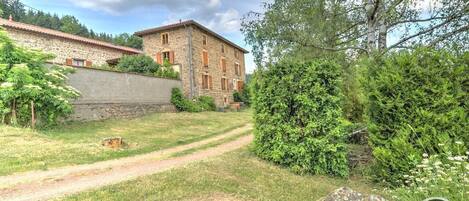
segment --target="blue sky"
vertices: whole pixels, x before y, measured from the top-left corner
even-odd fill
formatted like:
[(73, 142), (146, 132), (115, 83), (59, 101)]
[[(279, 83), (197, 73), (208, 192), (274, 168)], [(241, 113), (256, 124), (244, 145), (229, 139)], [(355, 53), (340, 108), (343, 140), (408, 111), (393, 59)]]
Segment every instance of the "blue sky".
[[(145, 29), (159, 26), (183, 20), (193, 19), (212, 29), (239, 45), (249, 50), (251, 49), (244, 41), (244, 37), (240, 30), (241, 18), (250, 11), (261, 11), (264, 0), (40, 0), (22, 0), (23, 3), (31, 7), (48, 12), (64, 15), (68, 14), (76, 16), (80, 21), (97, 32), (105, 32), (113, 34), (117, 34), (125, 32), (130, 33)], [(255, 69), (252, 54), (246, 55), (246, 67), (248, 72), (251, 72)]]

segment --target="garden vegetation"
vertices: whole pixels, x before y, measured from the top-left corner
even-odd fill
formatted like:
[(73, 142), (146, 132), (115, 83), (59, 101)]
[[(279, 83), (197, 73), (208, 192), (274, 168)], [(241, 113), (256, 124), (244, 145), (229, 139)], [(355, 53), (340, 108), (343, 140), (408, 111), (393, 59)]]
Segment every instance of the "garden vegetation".
[(457, 145), (456, 141), (469, 143), (469, 134), (468, 111), (469, 95), (467, 85), (469, 78), (469, 53), (462, 56), (454, 55), (446, 51), (439, 51), (431, 49), (417, 49), (413, 51), (404, 51), (393, 53), (381, 59), (375, 59), (364, 63), (366, 70), (366, 83), (363, 83), (368, 101), (367, 114), (368, 118), (369, 142), (373, 150), (373, 155), (376, 162), (373, 173), (378, 181), (384, 180), (389, 183), (395, 185), (412, 169), (423, 160), (422, 155), (427, 154), (431, 155), (444, 153), (443, 147), (437, 144), (445, 144), (451, 153), (458, 154), (457, 150), (467, 150), (469, 144)]
[(169, 62), (165, 60), (163, 65), (157, 64), (151, 57), (144, 55), (127, 55), (120, 58), (119, 62), (115, 69), (109, 69), (112, 70), (116, 70), (120, 72), (127, 72), (138, 73), (151, 76), (174, 79), (179, 79), (179, 73), (174, 70)]
[(52, 59), (53, 56), (36, 51), (28, 50), (17, 46), (8, 38), (3, 30), (0, 30), (0, 117), (1, 123), (6, 124), (26, 126), (30, 126), (35, 127), (37, 123), (43, 126), (55, 124), (59, 118), (64, 117), (72, 112), (72, 106), (69, 101), (79, 96), (79, 92), (66, 84), (66, 75), (72, 72), (72, 68), (46, 65), (46, 61)]
[(255, 143), (254, 151), (260, 157), (288, 167), (298, 173), (328, 174), (344, 177), (348, 176), (347, 154), (343, 121), (341, 120), (342, 110), (341, 70), (340, 66), (332, 62), (324, 60), (315, 60), (307, 63), (299, 63), (286, 61), (271, 65), (264, 69), (257, 72), (254, 87), (253, 107), (255, 112)]
[(175, 106), (178, 111), (183, 112), (197, 112), (210, 111), (214, 111), (216, 110), (216, 106), (213, 98), (208, 96), (199, 96), (197, 99), (191, 100), (185, 97), (181, 90), (178, 88), (173, 88), (172, 90), (171, 103)]

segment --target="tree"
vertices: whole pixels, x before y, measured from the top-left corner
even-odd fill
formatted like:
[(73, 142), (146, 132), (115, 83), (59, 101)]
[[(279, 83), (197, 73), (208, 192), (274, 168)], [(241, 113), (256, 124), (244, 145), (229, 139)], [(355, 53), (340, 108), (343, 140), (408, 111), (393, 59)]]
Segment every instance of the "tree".
[(51, 59), (54, 56), (35, 51), (24, 49), (15, 45), (6, 35), (4, 31), (0, 29), (0, 117), (1, 123), (7, 123), (15, 125), (31, 125), (33, 128), (38, 120), (43, 125), (55, 123), (57, 119), (71, 113), (72, 107), (69, 101), (79, 96), (78, 92), (74, 89), (66, 84), (66, 75), (72, 71), (71, 69), (55, 66), (46, 66), (46, 61)]
[[(335, 52), (345, 52), (352, 55), (363, 53), (370, 54), (376, 52), (383, 54), (392, 49), (405, 48), (413, 48), (416, 44), (440, 47), (456, 44), (461, 49), (468, 49), (469, 37), (467, 33), (469, 29), (469, 4), (467, 0), (436, 0), (432, 1), (408, 0), (320, 0), (316, 1), (302, 0), (292, 0), (288, 1), (274, 0), (273, 3), (264, 3), (265, 13), (252, 12), (243, 18), (242, 30), (246, 36), (246, 41), (253, 46), (253, 52), (257, 64), (261, 65), (266, 57), (272, 61), (284, 55), (289, 56), (293, 53), (300, 57), (304, 54), (326, 55)], [(397, 41), (390, 41), (391, 36)]]
[(80, 33), (81, 29), (81, 27), (78, 21), (75, 17), (68, 15), (67, 15), (63, 17), (62, 16), (61, 23), (62, 24), (60, 30), (67, 33), (76, 34)]

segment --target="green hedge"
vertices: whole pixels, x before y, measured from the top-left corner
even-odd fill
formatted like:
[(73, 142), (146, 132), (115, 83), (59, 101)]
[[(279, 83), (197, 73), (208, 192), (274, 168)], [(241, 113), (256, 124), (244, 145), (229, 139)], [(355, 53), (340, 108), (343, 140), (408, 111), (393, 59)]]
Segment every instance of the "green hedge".
[(190, 100), (184, 97), (183, 93), (182, 92), (179, 88), (173, 88), (172, 90), (171, 103), (175, 106), (178, 111), (185, 112), (197, 112), (210, 111), (214, 111), (216, 110), (216, 106), (212, 97), (206, 96), (201, 96), (199, 97), (195, 100)]
[(301, 64), (284, 62), (269, 66), (264, 70), (257, 72), (253, 89), (253, 105), (255, 112), (255, 143), (254, 150), (260, 157), (288, 167), (299, 173), (327, 174), (336, 175), (344, 177), (348, 175), (347, 152), (344, 142), (345, 135), (341, 119), (342, 113), (341, 107), (342, 103), (341, 80), (341, 67), (331, 62), (319, 60)]
[(442, 144), (453, 145), (457, 141), (465, 142), (467, 148), (469, 140), (468, 106), (469, 100), (468, 92), (469, 88), (469, 54), (459, 58), (446, 52), (427, 49), (418, 49), (412, 52), (405, 52), (395, 53), (380, 61), (370, 61), (366, 63), (368, 68), (367, 79), (363, 86), (365, 87), (369, 102), (367, 114), (369, 118), (370, 145), (372, 146), (376, 164), (373, 170), (377, 179), (386, 181), (394, 185), (399, 183), (408, 172), (422, 160), (422, 154), (439, 154), (444, 152)]
[(117, 69), (124, 72), (132, 72), (145, 74), (149, 74), (154, 75), (152, 74), (157, 73), (160, 68), (160, 65), (155, 62), (151, 57), (144, 55), (128, 55), (121, 57), (117, 66)]

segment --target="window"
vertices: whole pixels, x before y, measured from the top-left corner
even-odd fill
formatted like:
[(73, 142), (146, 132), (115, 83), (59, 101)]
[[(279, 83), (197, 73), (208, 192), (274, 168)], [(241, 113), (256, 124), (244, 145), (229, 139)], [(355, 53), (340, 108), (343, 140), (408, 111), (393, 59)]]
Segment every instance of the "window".
[(239, 60), (239, 53), (236, 49), (234, 52), (234, 55), (237, 60), (238, 58)]
[(72, 66), (83, 67), (85, 66), (85, 60), (79, 59), (73, 59), (72, 62)]
[(224, 53), (225, 53), (225, 45), (223, 44), (221, 44), (221, 52)]
[(221, 78), (221, 86), (222, 90), (229, 90), (229, 80), (226, 78)]
[(203, 65), (204, 67), (208, 67), (209, 66), (208, 53), (206, 50), (203, 50)]
[(224, 58), (221, 59), (221, 64), (222, 72), (226, 72), (227, 71), (226, 64), (226, 59)]
[(202, 89), (212, 89), (213, 87), (212, 83), (212, 79), (210, 75), (206, 74), (203, 74), (202, 77)]
[(207, 36), (205, 35), (203, 35), (203, 45), (207, 45)]
[(165, 52), (162, 52), (162, 57), (163, 61), (170, 61), (171, 55), (169, 51)]
[(235, 65), (235, 75), (241, 75), (241, 71), (240, 64), (239, 63), (235, 63), (234, 67)]
[(161, 37), (162, 39), (162, 44), (164, 45), (169, 44), (169, 34), (168, 33), (164, 33), (164, 35), (163, 33)]

